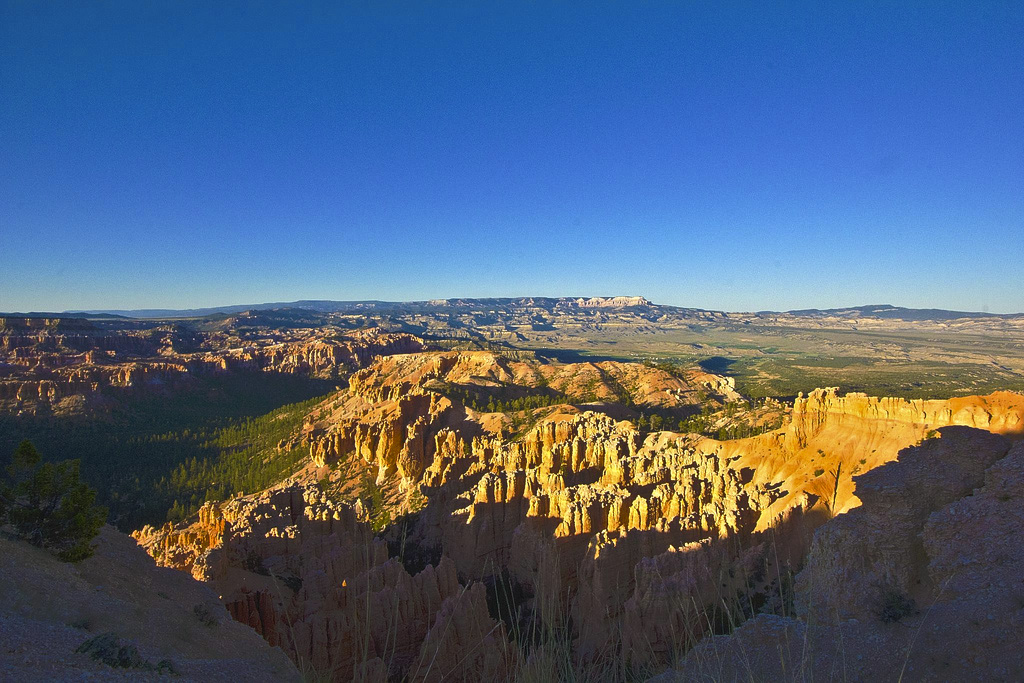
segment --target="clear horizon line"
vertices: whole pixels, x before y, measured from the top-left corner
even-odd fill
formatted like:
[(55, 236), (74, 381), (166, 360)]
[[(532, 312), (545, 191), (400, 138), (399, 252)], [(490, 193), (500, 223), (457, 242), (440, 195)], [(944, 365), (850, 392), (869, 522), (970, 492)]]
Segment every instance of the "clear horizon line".
[(928, 310), (977, 315), (1006, 316), (1024, 315), (1024, 312), (995, 313), (986, 310), (978, 311), (931, 307), (911, 307), (888, 303), (875, 303), (828, 307), (806, 306), (782, 309), (746, 309), (726, 310), (687, 305), (657, 303), (642, 295), (553, 296), (546, 295), (521, 295), (517, 296), (454, 296), (404, 300), (307, 298), (288, 301), (271, 301), (184, 307), (93, 308), (82, 309), (10, 311), (1, 314), (8, 316), (20, 314), (39, 314), (50, 313), (58, 315), (125, 314), (159, 312), (163, 314), (186, 313), (194, 311), (216, 311), (224, 309), (238, 309), (239, 312), (253, 307), (285, 307), (304, 308), (299, 304), (310, 303), (352, 304), (421, 304), (428, 305), (432, 302), (447, 301), (470, 301), (540, 299), (555, 300), (602, 299), (639, 297), (654, 306), (688, 309), (718, 313), (756, 314), (769, 313), (788, 313), (800, 311), (834, 311), (851, 310), (874, 307), (885, 307), (907, 310)]

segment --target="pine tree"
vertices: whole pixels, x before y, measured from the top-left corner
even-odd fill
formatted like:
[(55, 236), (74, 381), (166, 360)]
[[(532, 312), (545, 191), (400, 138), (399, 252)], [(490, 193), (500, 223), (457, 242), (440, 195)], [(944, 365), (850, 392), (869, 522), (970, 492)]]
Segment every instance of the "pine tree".
[(185, 511), (178, 500), (175, 499), (171, 508), (168, 512), (167, 517), (168, 521), (179, 522), (185, 518)]
[(27, 439), (16, 450), (7, 471), (10, 482), (0, 485), (0, 515), (13, 526), (20, 537), (38, 546), (54, 549), (62, 560), (76, 562), (92, 555), (93, 549), (90, 543), (106, 520), (107, 510), (94, 504), (96, 492), (79, 479), (79, 461), (71, 460), (53, 463), (42, 463), (40, 454)]

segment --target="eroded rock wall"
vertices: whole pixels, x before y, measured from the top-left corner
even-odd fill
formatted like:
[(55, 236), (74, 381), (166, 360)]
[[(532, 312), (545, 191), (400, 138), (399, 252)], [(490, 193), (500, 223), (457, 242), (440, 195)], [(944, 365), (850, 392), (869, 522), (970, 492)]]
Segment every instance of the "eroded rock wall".
[[(447, 558), (411, 575), (397, 558), (388, 559), (387, 544), (375, 538), (361, 505), (351, 506), (330, 501), (314, 487), (291, 486), (204, 507), (195, 523), (184, 529), (146, 527), (133, 535), (161, 564), (191, 572), (197, 578), (214, 585), (224, 597), (231, 615), (259, 631), (271, 643), (283, 647), (303, 669), (346, 681), (360, 671), (371, 680), (386, 680), (393, 675), (408, 675), (413, 680), (473, 680), (469, 672), (484, 671), (503, 676), (515, 663), (516, 652), (508, 643), (503, 627), (489, 617), (482, 585), (461, 585), (453, 562)], [(462, 657), (472, 647), (474, 657)]]
[(245, 343), (222, 334), (189, 333), (197, 339), (181, 340), (183, 333), (177, 329), (109, 332), (95, 329), (91, 334), (58, 332), (62, 327), (42, 326), (0, 330), (0, 409), (27, 412), (60, 409), (62, 400), (74, 397), (98, 401), (104, 389), (163, 390), (188, 386), (195, 376), (257, 371), (332, 378), (366, 365), (378, 356), (422, 351), (422, 343), (412, 335), (363, 331), (341, 336), (318, 330), (281, 333)]

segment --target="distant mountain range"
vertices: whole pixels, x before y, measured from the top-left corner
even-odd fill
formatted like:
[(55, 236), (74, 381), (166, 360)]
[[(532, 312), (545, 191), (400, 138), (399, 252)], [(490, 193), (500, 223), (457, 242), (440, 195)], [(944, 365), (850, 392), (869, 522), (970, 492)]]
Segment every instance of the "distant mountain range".
[(61, 314), (33, 314), (38, 315), (66, 315), (80, 316), (113, 315), (134, 318), (191, 318), (222, 314), (234, 314), (246, 311), (260, 311), (290, 308), (309, 310), (324, 313), (343, 312), (434, 312), (454, 309), (467, 310), (482, 308), (521, 307), (534, 307), (552, 309), (559, 307), (584, 308), (650, 308), (656, 306), (643, 297), (616, 296), (612, 297), (532, 297), (436, 299), (423, 301), (397, 302), (374, 300), (354, 301), (306, 300), (188, 309), (152, 309), (67, 311)]
[[(0, 316), (19, 317), (133, 318), (138, 319), (194, 318), (221, 315), (231, 315), (247, 311), (295, 309), (325, 313), (393, 312), (398, 313), (437, 313), (454, 310), (465, 311), (499, 308), (539, 308), (551, 311), (589, 308), (662, 310), (667, 313), (708, 313), (726, 315), (719, 311), (654, 304), (642, 297), (519, 297), (497, 298), (461, 298), (403, 302), (372, 300), (354, 301), (306, 300), (184, 309), (119, 309), (77, 310), (60, 312), (0, 313)], [(1011, 319), (1024, 317), (1024, 313), (1004, 314), (928, 309), (905, 308), (888, 304), (877, 304), (852, 307), (825, 309), (804, 309), (785, 311), (761, 311), (747, 315), (764, 316), (788, 315), (809, 318), (871, 318), (913, 321), (939, 321), (972, 318), (994, 318)]]
[(787, 314), (803, 317), (837, 317), (893, 319), (911, 321), (937, 321), (970, 318), (1017, 318), (1024, 317), (1024, 313), (1004, 314), (998, 314), (983, 312), (968, 312), (929, 308), (930, 309), (919, 309), (899, 307), (887, 304), (843, 308), (825, 309), (805, 309), (788, 311)]

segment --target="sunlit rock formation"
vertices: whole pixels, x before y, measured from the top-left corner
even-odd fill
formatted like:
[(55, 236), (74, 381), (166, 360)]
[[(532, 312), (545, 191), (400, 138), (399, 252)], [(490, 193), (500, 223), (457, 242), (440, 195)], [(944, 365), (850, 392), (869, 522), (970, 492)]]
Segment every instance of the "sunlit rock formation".
[[(666, 663), (730, 619), (744, 619), (788, 588), (791, 575), (802, 567), (816, 528), (860, 503), (852, 479), (893, 460), (902, 448), (933, 439), (939, 429), (956, 423), (1014, 434), (1024, 427), (1024, 397), (1006, 392), (946, 401), (900, 401), (818, 390), (796, 400), (788, 424), (762, 435), (727, 441), (669, 431), (641, 431), (627, 418), (636, 404), (683, 411), (703, 401), (722, 406), (736, 396), (728, 381), (703, 372), (674, 374), (630, 363), (554, 364), (510, 360), (488, 352), (446, 352), (385, 356), (352, 376), (349, 387), (316, 406), (293, 441), (309, 446), (311, 463), (291, 484), (205, 508), (191, 526), (141, 530), (136, 536), (159, 561), (217, 585), (237, 616), (302, 661), (330, 670), (339, 681), (359, 666), (378, 675), (434, 676), (452, 666), (457, 677), (459, 649), (472, 649), (473, 673), (509, 671), (523, 655), (515, 645), (525, 632), (570, 631), (576, 658), (611, 656), (649, 667)], [(353, 504), (332, 501), (315, 481), (341, 484), (362, 476), (388, 493), (369, 510), (365, 494)], [(547, 396), (542, 408), (488, 412), (486, 402)], [(495, 593), (503, 586), (514, 596), (505, 613), (494, 611)], [(382, 508), (407, 516), (386, 530), (377, 524)], [(621, 400), (616, 406), (592, 398), (602, 391)], [(426, 657), (446, 664), (421, 675)], [(460, 624), (454, 641), (439, 620)]]

